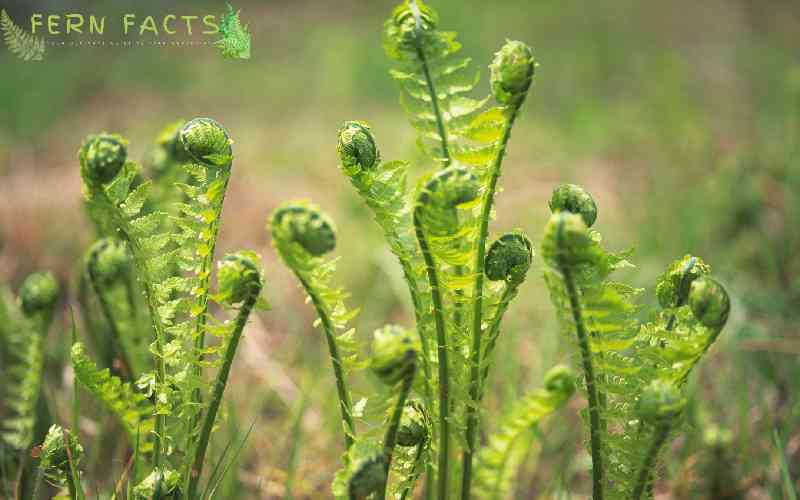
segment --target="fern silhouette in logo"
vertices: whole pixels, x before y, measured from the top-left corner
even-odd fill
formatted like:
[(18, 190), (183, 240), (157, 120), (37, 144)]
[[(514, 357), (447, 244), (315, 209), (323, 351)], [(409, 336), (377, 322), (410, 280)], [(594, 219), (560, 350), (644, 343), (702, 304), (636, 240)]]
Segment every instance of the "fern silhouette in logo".
[(247, 26), (242, 24), (239, 15), (240, 11), (234, 11), (232, 6), (228, 4), (228, 11), (222, 15), (219, 30), (223, 37), (214, 43), (221, 51), (224, 57), (235, 59), (249, 59), (251, 39)]
[(45, 50), (45, 43), (43, 39), (26, 32), (19, 26), (13, 22), (4, 9), (0, 10), (0, 28), (3, 33), (4, 40), (10, 51), (25, 61), (42, 61)]

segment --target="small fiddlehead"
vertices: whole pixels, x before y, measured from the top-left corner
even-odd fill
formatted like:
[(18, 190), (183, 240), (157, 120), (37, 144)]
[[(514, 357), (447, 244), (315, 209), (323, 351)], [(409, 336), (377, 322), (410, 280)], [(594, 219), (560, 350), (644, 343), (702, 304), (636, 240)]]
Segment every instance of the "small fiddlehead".
[(405, 403), (397, 433), (397, 445), (401, 447), (413, 447), (414, 450), (409, 462), (407, 461), (398, 465), (396, 469), (402, 471), (402, 483), (394, 490), (399, 492), (399, 500), (405, 500), (412, 491), (422, 470), (421, 464), (429, 450), (430, 441), (432, 437), (432, 424), (421, 402), (413, 400)]
[(482, 349), (483, 366), (478, 397), (478, 403), (482, 398), (493, 352), (500, 333), (500, 325), (503, 317), (510, 303), (517, 294), (518, 288), (524, 281), (533, 260), (533, 250), (531, 242), (525, 234), (519, 231), (513, 231), (502, 235), (492, 243), (487, 252), (484, 266), (486, 278), (492, 281), (502, 281), (505, 285), (494, 314), (486, 330), (488, 339)]
[[(110, 238), (102, 238), (93, 244), (86, 255), (85, 264), (86, 272), (99, 305), (110, 331), (107, 352), (109, 358), (106, 366), (113, 367), (128, 379), (133, 379), (133, 366), (123, 341), (123, 334), (119, 325), (111, 302), (107, 294), (109, 289), (119, 282), (129, 283), (130, 278), (129, 273), (130, 258), (124, 245), (117, 241)], [(132, 291), (128, 289), (128, 303), (131, 315), (133, 318), (135, 297), (131, 296)], [(120, 364), (112, 362), (115, 352), (119, 357)]]
[(657, 379), (644, 389), (639, 401), (638, 411), (642, 424), (654, 428), (652, 441), (649, 447), (636, 477), (636, 481), (631, 498), (635, 500), (639, 500), (652, 479), (652, 474), (656, 464), (659, 451), (668, 438), (670, 431), (675, 425), (686, 403), (685, 399), (672, 383)]
[(76, 500), (84, 498), (78, 471), (78, 465), (82, 458), (84, 451), (77, 438), (74, 434), (58, 425), (52, 425), (49, 430), (41, 447), (40, 469), (46, 478), (51, 484), (61, 487), (65, 485), (68, 487), (71, 499)]
[(442, 500), (448, 497), (449, 477), (449, 443), (450, 439), (449, 424), (449, 369), (447, 352), (450, 348), (447, 341), (442, 295), (437, 267), (429, 240), (429, 236), (439, 239), (448, 237), (458, 231), (459, 221), (458, 207), (473, 201), (479, 197), (478, 179), (463, 167), (453, 166), (440, 171), (427, 181), (419, 192), (413, 218), (416, 235), (425, 264), (431, 293), (434, 319), (436, 332), (439, 378), (439, 419), (438, 496)]
[[(520, 41), (508, 41), (496, 54), (491, 66), (491, 87), (495, 98), (502, 107), (506, 118), (503, 124), (503, 131), (498, 143), (489, 168), (486, 187), (482, 194), (479, 222), (479, 230), (474, 264), (475, 274), (473, 292), (472, 331), (472, 344), (470, 352), (470, 397), (473, 402), (478, 402), (481, 395), (481, 350), (482, 340), (484, 281), (484, 269), (489, 222), (502, 165), (511, 131), (521, 106), (525, 99), (533, 79), (534, 70), (536, 66), (530, 47)], [(470, 405), (467, 409), (466, 449), (463, 459), (462, 500), (470, 499), (472, 463), (476, 445), (475, 441), (478, 425), (478, 415), (476, 406)]]
[(59, 293), (59, 286), (53, 275), (47, 272), (40, 272), (29, 275), (20, 287), (19, 298), (21, 313), (17, 321), (12, 321), (10, 336), (10, 351), (13, 357), (9, 364), (4, 396), (6, 405), (11, 411), (11, 416), (3, 419), (2, 428), (2, 440), (13, 448), (19, 450), (24, 450), (31, 445), (42, 416), (42, 381), (44, 366), (44, 352), (45, 338), (53, 317), (54, 309)]
[(373, 353), (370, 366), (373, 372), (387, 385), (398, 386), (397, 393), (397, 398), (390, 416), (383, 443), (383, 452), (385, 471), (385, 478), (382, 490), (379, 494), (379, 498), (385, 498), (393, 452), (398, 438), (399, 429), (406, 402), (412, 386), (417, 370), (417, 359), (420, 348), (419, 339), (415, 333), (394, 325), (389, 325), (374, 332)]
[(345, 371), (354, 361), (352, 330), (337, 334), (357, 312), (348, 311), (344, 305), (345, 293), (340, 289), (332, 288), (329, 282), (336, 261), (326, 261), (321, 257), (334, 249), (336, 241), (335, 229), (332, 221), (311, 204), (300, 202), (292, 202), (279, 207), (273, 214), (268, 228), (271, 232), (273, 244), (284, 262), (293, 272), (314, 306), (325, 334), (335, 378), (345, 436), (346, 447), (350, 448), (354, 441), (355, 429), (350, 395), (345, 378)]
[(260, 259), (252, 252), (243, 251), (227, 255), (220, 261), (217, 275), (218, 283), (218, 300), (222, 303), (231, 306), (235, 304), (239, 305), (234, 327), (224, 351), (223, 363), (213, 384), (211, 398), (202, 423), (197, 447), (195, 453), (191, 477), (187, 491), (187, 498), (195, 498), (198, 482), (201, 475), (207, 447), (235, 355), (244, 327), (250, 314), (257, 303), (263, 286), (263, 279), (260, 269)]

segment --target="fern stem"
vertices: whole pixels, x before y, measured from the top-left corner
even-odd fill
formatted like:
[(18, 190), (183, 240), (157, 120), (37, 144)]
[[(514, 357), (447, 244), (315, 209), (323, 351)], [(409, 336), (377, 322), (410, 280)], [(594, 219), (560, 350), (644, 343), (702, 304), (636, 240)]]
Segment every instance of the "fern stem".
[(512, 128), (521, 106), (521, 102), (509, 108), (509, 116), (505, 123), (502, 137), (490, 171), (489, 183), (484, 194), (479, 221), (480, 225), (475, 262), (473, 267), (475, 274), (473, 294), (473, 305), (472, 344), (470, 356), (470, 398), (474, 404), (467, 406), (466, 448), (464, 452), (462, 466), (462, 500), (469, 500), (471, 487), (473, 457), (475, 453), (475, 444), (478, 425), (478, 411), (477, 404), (481, 395), (481, 374), (480, 370), (481, 356), (481, 335), (484, 275), (484, 263), (486, 251), (486, 242), (488, 235), (488, 226), (495, 193)]
[(410, 392), (416, 372), (416, 363), (413, 363), (403, 379), (398, 396), (384, 439), (383, 451), (385, 462), (385, 471), (383, 484), (378, 497), (379, 500), (384, 500), (386, 497), (386, 489), (387, 489), (392, 457), (397, 439), (397, 434), (406, 400)]
[(419, 474), (418, 470), (419, 466), (419, 462), (422, 456), (426, 444), (425, 441), (418, 443), (416, 449), (414, 461), (414, 469), (411, 473), (411, 478), (408, 482), (408, 484), (402, 492), (399, 500), (405, 500), (409, 494), (413, 489)]
[(339, 352), (335, 336), (334, 328), (330, 318), (324, 306), (317, 293), (303, 277), (300, 273), (295, 272), (298, 279), (311, 300), (316, 310), (318, 316), (322, 324), (328, 346), (336, 381), (339, 404), (343, 422), (345, 423), (345, 440), (346, 450), (352, 446), (356, 432), (355, 425), (352, 416), (352, 405), (343, 372), (343, 366)]
[[(489, 340), (486, 347), (483, 359), (488, 360), (492, 354), (495, 348), (499, 334), (500, 325), (504, 315), (507, 310), (511, 300), (516, 295), (517, 287), (515, 286), (507, 285), (500, 300), (496, 313), (491, 322), (487, 331), (489, 335)], [(479, 384), (478, 402), (481, 402), (484, 395), (485, 384), (489, 374), (489, 367), (488, 364), (483, 368)]]
[(449, 371), (447, 355), (447, 344), (440, 287), (434, 261), (420, 220), (419, 207), (414, 211), (414, 228), (425, 263), (433, 305), (433, 312), (437, 337), (438, 370), (439, 380), (439, 428), (440, 434), (439, 445), (437, 489), (439, 500), (444, 500), (448, 499), (449, 459)]
[(129, 380), (135, 379), (132, 370), (132, 366), (125, 350), (120, 341), (121, 335), (110, 304), (102, 290), (95, 272), (92, 268), (94, 266), (89, 266), (88, 273), (91, 285), (100, 305), (101, 310), (109, 326), (111, 341), (111, 367), (112, 372), (116, 371), (113, 365), (115, 351), (120, 356), (120, 360), (123, 365), (119, 371), (120, 375)]
[[(582, 315), (582, 310), (576, 286), (568, 265), (559, 256), (558, 266), (564, 280), (568, 294), (582, 360), (582, 365), (586, 382), (587, 396), (589, 405), (588, 410), (590, 422), (590, 445), (592, 460), (592, 472), (593, 500), (603, 500), (604, 473), (601, 420), (598, 393), (588, 336)], [(563, 221), (558, 229), (557, 238), (561, 239), (563, 235)]]
[(186, 499), (192, 499), (196, 497), (197, 488), (204, 464), (204, 459), (210, 437), (223, 396), (235, 354), (244, 328), (251, 312), (257, 301), (260, 288), (245, 299), (236, 317), (234, 328), (225, 351), (223, 363), (217, 375), (208, 408), (205, 414), (194, 457)]
[(435, 116), (437, 128), (442, 150), (442, 155), (444, 162), (444, 167), (450, 166), (451, 160), (448, 145), (447, 135), (436, 92), (433, 80), (431, 76), (426, 56), (424, 52), (422, 36), (420, 12), (415, 0), (410, 0), (409, 5), (415, 19), (415, 45), (416, 53), (422, 68), (431, 102), (433, 112)]
[[(147, 279), (141, 280), (145, 294), (148, 310), (154, 331), (155, 342), (156, 372), (157, 392), (161, 390), (166, 382), (166, 363), (164, 359), (163, 349), (164, 341), (163, 324), (158, 309), (155, 292)], [(145, 264), (144, 254), (136, 239), (131, 237), (131, 229), (127, 221), (114, 210), (115, 226), (120, 228), (125, 240), (130, 247), (140, 272), (144, 274)], [(157, 411), (154, 432), (154, 454), (153, 459), (155, 467), (160, 467), (162, 459), (162, 436), (166, 429), (166, 415)], [(104, 191), (101, 191), (106, 203), (112, 207), (116, 206)], [(160, 481), (158, 481), (156, 490), (160, 490)], [(158, 393), (154, 398), (158, 401)]]
[(660, 424), (657, 429), (652, 443), (646, 454), (636, 481), (632, 496), (632, 500), (639, 500), (645, 490), (651, 484), (655, 465), (660, 449), (666, 441), (670, 431), (671, 426), (668, 424)]
[[(221, 198), (215, 208), (214, 216), (210, 225), (209, 248), (207, 254), (200, 265), (198, 289), (202, 291), (198, 297), (199, 313), (196, 319), (194, 330), (194, 350), (196, 357), (193, 366), (192, 373), (197, 382), (202, 379), (202, 370), (203, 352), (205, 345), (205, 334), (208, 309), (208, 291), (214, 259), (215, 250), (220, 223), (221, 213), (230, 176), (229, 171), (219, 175), (225, 175), (225, 179), (221, 189)], [(198, 408), (202, 402), (202, 393), (199, 385), (192, 393), (191, 403)], [(194, 433), (190, 432), (187, 437), (187, 450), (191, 449), (191, 444), (194, 439)], [(191, 429), (195, 428), (200, 419), (199, 411), (192, 419)]]

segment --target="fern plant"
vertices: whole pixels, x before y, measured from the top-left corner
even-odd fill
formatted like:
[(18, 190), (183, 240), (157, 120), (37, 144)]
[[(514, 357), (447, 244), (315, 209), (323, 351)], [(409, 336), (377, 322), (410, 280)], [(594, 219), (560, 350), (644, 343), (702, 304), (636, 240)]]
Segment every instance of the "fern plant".
[(610, 253), (602, 247), (600, 234), (591, 227), (597, 219), (597, 208), (591, 195), (577, 185), (563, 185), (555, 189), (550, 204), (553, 214), (545, 229), (541, 252), (546, 260), (545, 279), (564, 331), (577, 347), (588, 402), (587, 415), (592, 466), (593, 499), (637, 498), (653, 495), (649, 489), (659, 453), (670, 433), (678, 426), (684, 397), (682, 393), (689, 374), (719, 335), (728, 318), (730, 303), (726, 290), (710, 275), (710, 267), (694, 256), (687, 256), (673, 264), (660, 278), (656, 289), (661, 309), (652, 313), (649, 321), (642, 323), (636, 318), (640, 308), (633, 300), (641, 291), (608, 278), (615, 270), (632, 266), (626, 259), (628, 254)]
[[(396, 8), (384, 28), (385, 51), (399, 66), (390, 73), (400, 86), (402, 101), (432, 167), (419, 178), (416, 190), (408, 190), (409, 165), (400, 161), (383, 162), (371, 126), (361, 121), (346, 121), (339, 130), (337, 146), (341, 169), (375, 217), (403, 271), (414, 307), (422, 380), (412, 386), (420, 395), (417, 405), (432, 424), (428, 452), (419, 455), (426, 478), (426, 495), (441, 498), (503, 497), (511, 494), (513, 473), (527, 445), (514, 449), (524, 430), (565, 402), (572, 386), (562, 368), (548, 379), (548, 389), (518, 401), (483, 454), (479, 449), (480, 407), (505, 314), (533, 261), (533, 245), (521, 230), (505, 233), (489, 245), (489, 223), (511, 131), (531, 85), (537, 65), (529, 47), (518, 41), (506, 42), (490, 65), (491, 96), (481, 100), (469, 97), (478, 80), (469, 60), (457, 57), (460, 47), (455, 34), (438, 30), (438, 14), (424, 3), (408, 0)], [(586, 413), (593, 464), (594, 499), (649, 496), (660, 449), (678, 426), (687, 376), (719, 334), (730, 305), (723, 287), (708, 275), (708, 267), (694, 256), (681, 260), (662, 277), (658, 287), (663, 309), (646, 322), (639, 321), (638, 290), (607, 279), (614, 270), (628, 266), (625, 253), (613, 254), (601, 248), (599, 234), (587, 228), (596, 221), (597, 208), (591, 196), (576, 185), (558, 186), (549, 205), (554, 213), (542, 243), (547, 283), (563, 328), (576, 343), (589, 405)], [(364, 419), (365, 437), (357, 427), (338, 343), (352, 350), (353, 333), (336, 338), (330, 312), (345, 311), (340, 290), (327, 303), (309, 282), (315, 271), (329, 276), (330, 262), (313, 259), (334, 248), (333, 222), (308, 204), (290, 204), (279, 209), (272, 220), (273, 242), (316, 307), (330, 347), (346, 436), (344, 467), (334, 483), (334, 495), (355, 498), (382, 498), (386, 491), (403, 497), (408, 489), (392, 489), (392, 483), (403, 484), (403, 474), (391, 479), (391, 462), (397, 406), (384, 426), (388, 430), (382, 441), (369, 418)], [(403, 384), (379, 401), (404, 401), (409, 390)], [(295, 242), (293, 252), (285, 242)]]
[[(138, 165), (127, 159), (127, 142), (118, 135), (104, 134), (88, 137), (79, 154), (83, 183), (89, 209), (101, 227), (113, 228), (123, 240), (119, 242), (100, 240), (89, 254), (87, 272), (102, 306), (120, 267), (127, 261), (122, 254), (129, 252), (146, 303), (153, 371), (143, 372), (133, 385), (96, 368), (80, 344), (73, 346), (73, 364), (79, 381), (117, 415), (129, 435), (130, 445), (137, 444), (137, 456), (146, 457), (153, 471), (132, 490), (135, 496), (153, 486), (156, 496), (166, 494), (194, 498), (199, 494), (199, 485), (208, 444), (241, 333), (252, 310), (267, 307), (260, 294), (263, 281), (258, 257), (249, 251), (231, 255), (220, 261), (216, 294), (211, 289), (214, 256), (224, 197), (232, 166), (231, 140), (223, 127), (212, 119), (200, 118), (187, 122), (177, 131), (170, 131), (163, 147), (170, 147), (167, 166), (183, 170), (185, 182), (174, 183), (181, 196), (160, 194), (175, 205), (165, 209), (149, 197), (154, 182), (142, 179)], [(213, 300), (223, 308), (237, 310), (234, 321), (223, 321), (210, 314), (209, 305)], [(205, 391), (204, 368), (219, 368), (211, 390)], [(104, 313), (109, 324), (114, 326), (116, 317), (109, 306)], [(108, 253), (121, 244), (116, 256)], [(211, 335), (219, 342), (206, 342)], [(129, 482), (135, 484), (140, 478), (132, 477)], [(181, 480), (172, 481), (177, 473)]]

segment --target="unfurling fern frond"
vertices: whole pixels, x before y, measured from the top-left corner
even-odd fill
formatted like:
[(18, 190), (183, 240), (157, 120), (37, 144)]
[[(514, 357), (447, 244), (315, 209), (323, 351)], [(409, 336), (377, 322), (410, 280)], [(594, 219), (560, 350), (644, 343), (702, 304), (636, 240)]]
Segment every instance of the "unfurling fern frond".
[(139, 443), (139, 450), (146, 452), (152, 449), (152, 443), (149, 437), (153, 427), (154, 407), (144, 394), (138, 393), (131, 383), (124, 382), (118, 377), (111, 375), (109, 369), (99, 369), (89, 357), (83, 344), (76, 343), (72, 346), (71, 359), (77, 381), (108, 408), (119, 420), (128, 435), (130, 443)]
[(482, 499), (500, 500), (508, 498), (513, 493), (514, 479), (522, 460), (527, 456), (534, 439), (534, 432), (542, 420), (564, 405), (575, 391), (575, 375), (567, 366), (560, 365), (551, 369), (545, 376), (545, 388), (534, 392), (515, 402), (509, 413), (502, 419), (496, 432), (491, 435), (487, 446), (483, 448), (477, 456), (475, 476), (475, 498)]
[(172, 140), (181, 151), (187, 182), (175, 184), (184, 196), (172, 211), (146, 209), (153, 183), (141, 180), (138, 166), (127, 159), (127, 142), (117, 135), (103, 134), (88, 137), (79, 153), (85, 196), (93, 211), (118, 232), (131, 251), (152, 324), (154, 335), (152, 350), (155, 356), (156, 374), (145, 376), (142, 385), (151, 381), (157, 404), (156, 441), (156, 465), (162, 448), (160, 440), (169, 414), (179, 417), (172, 421), (177, 427), (170, 437), (184, 435), (189, 441), (194, 441), (202, 405), (202, 366), (220, 363), (218, 348), (205, 346), (206, 333), (226, 336), (232, 327), (209, 319), (208, 304), (211, 293), (209, 286), (222, 207), (231, 169), (233, 156), (230, 139), (224, 128), (211, 118), (197, 118), (184, 124)]
[(657, 294), (662, 308), (649, 323), (640, 324), (636, 318), (639, 307), (632, 302), (639, 291), (608, 278), (618, 268), (630, 266), (623, 254), (608, 253), (601, 245), (599, 233), (586, 227), (595, 221), (597, 209), (590, 195), (576, 185), (566, 185), (556, 188), (550, 205), (554, 213), (546, 227), (541, 250), (546, 262), (545, 278), (564, 331), (577, 342), (589, 404), (588, 410), (594, 498), (629, 499), (635, 490), (638, 496), (651, 483), (659, 449), (678, 423), (679, 411), (667, 412), (658, 425), (651, 425), (643, 415), (648, 414), (646, 397), (658, 402), (681, 399), (680, 391), (693, 368), (721, 332), (729, 311), (729, 299), (721, 285), (707, 276), (711, 269), (696, 257), (688, 256), (673, 264), (659, 280)]
[(348, 310), (344, 302), (347, 296), (343, 289), (331, 286), (332, 275), (335, 269), (336, 259), (324, 259), (324, 255), (334, 249), (336, 242), (336, 235), (333, 222), (315, 206), (306, 202), (290, 202), (276, 209), (271, 218), (267, 229), (271, 232), (273, 245), (284, 262), (293, 272), (314, 306), (318, 316), (317, 324), (321, 324), (327, 342), (335, 376), (346, 444), (348, 448), (352, 445), (355, 435), (351, 398), (345, 378), (346, 373), (357, 366), (353, 329), (347, 329), (347, 323), (358, 314), (358, 310)]
[(0, 28), (3, 32), (4, 40), (10, 51), (25, 61), (42, 61), (45, 50), (45, 44), (44, 39), (35, 36), (26, 32), (19, 26), (15, 24), (3, 8), (0, 12)]
[(28, 276), (22, 285), (19, 293), (20, 311), (8, 311), (7, 335), (9, 359), (4, 378), (3, 396), (5, 405), (9, 411), (2, 423), (2, 439), (9, 446), (18, 450), (25, 450), (32, 444), (36, 427), (40, 418), (40, 406), (42, 402), (42, 381), (44, 366), (44, 350), (45, 340), (53, 315), (54, 308), (59, 292), (58, 283), (51, 273), (35, 273)]
[(41, 457), (39, 466), (45, 478), (52, 484), (59, 487), (68, 486), (71, 499), (83, 499), (84, 495), (81, 486), (78, 467), (84, 452), (83, 448), (74, 434), (58, 425), (52, 425), (49, 430), (41, 446)]
[(234, 59), (250, 59), (251, 37), (247, 26), (242, 24), (239, 17), (240, 11), (235, 11), (229, 3), (227, 13), (222, 14), (219, 27), (219, 31), (223, 38), (214, 43), (221, 51), (224, 57)]
[(433, 366), (436, 362), (430, 347), (430, 340), (433, 335), (431, 298), (426, 292), (427, 278), (423, 261), (418, 251), (413, 228), (411, 202), (407, 185), (408, 165), (401, 161), (381, 162), (376, 140), (369, 126), (363, 122), (349, 121), (343, 124), (338, 133), (337, 150), (340, 162), (340, 167), (372, 212), (376, 221), (381, 228), (391, 251), (399, 260), (410, 294), (421, 344), (421, 354), (425, 403), (428, 408), (432, 408), (432, 396), (435, 383)]

